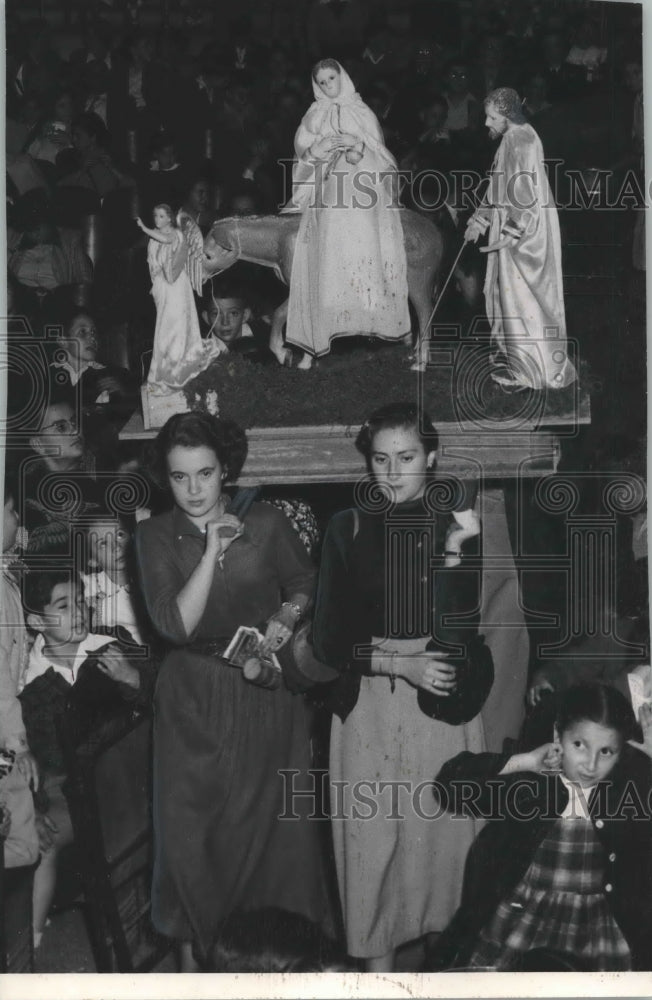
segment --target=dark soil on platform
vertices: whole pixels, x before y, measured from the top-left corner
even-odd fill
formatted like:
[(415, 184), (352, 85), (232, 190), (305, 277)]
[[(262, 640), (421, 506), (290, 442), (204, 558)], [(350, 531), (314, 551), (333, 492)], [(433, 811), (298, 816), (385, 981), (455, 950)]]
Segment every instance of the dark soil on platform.
[(218, 360), (187, 388), (201, 396), (210, 388), (217, 389), (220, 414), (227, 415), (246, 428), (360, 424), (371, 411), (390, 401), (419, 399), (437, 424), (486, 420), (502, 421), (527, 418), (537, 422), (545, 414), (548, 423), (555, 418), (570, 420), (578, 405), (578, 386), (554, 392), (506, 392), (491, 379), (487, 345), (482, 343), (457, 344), (444, 339), (431, 349), (431, 360), (424, 374), (411, 372), (407, 347), (356, 338), (356, 342), (339, 342), (328, 356), (321, 358), (311, 370), (305, 371), (273, 364), (257, 364), (237, 354)]

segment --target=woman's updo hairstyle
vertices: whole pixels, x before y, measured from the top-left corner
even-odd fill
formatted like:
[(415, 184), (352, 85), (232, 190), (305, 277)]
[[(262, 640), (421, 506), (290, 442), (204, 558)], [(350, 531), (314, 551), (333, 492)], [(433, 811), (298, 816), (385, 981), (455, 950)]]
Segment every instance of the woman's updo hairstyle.
[(575, 684), (557, 695), (555, 724), (560, 737), (570, 726), (582, 721), (590, 721), (602, 726), (616, 730), (624, 741), (639, 738), (637, 722), (631, 705), (624, 695), (614, 687), (597, 683)]
[(248, 447), (246, 435), (240, 426), (230, 419), (215, 417), (207, 413), (191, 412), (172, 416), (161, 429), (153, 445), (150, 462), (151, 476), (159, 487), (168, 488), (168, 472), (167, 459), (170, 452), (174, 447), (196, 448), (205, 446), (214, 452), (222, 468), (225, 482), (235, 482), (240, 474), (247, 455)]
[(335, 71), (339, 74), (341, 73), (341, 66), (335, 59), (327, 58), (319, 61), (315, 63), (312, 69), (312, 77), (315, 82), (318, 73), (324, 69), (331, 69)]
[(356, 438), (355, 445), (357, 449), (364, 457), (370, 470), (370, 464), (374, 437), (380, 430), (399, 428), (414, 429), (419, 437), (426, 454), (437, 450), (438, 444), (438, 435), (430, 417), (425, 411), (419, 409), (417, 405), (409, 402), (397, 402), (383, 406), (372, 413), (362, 426)]

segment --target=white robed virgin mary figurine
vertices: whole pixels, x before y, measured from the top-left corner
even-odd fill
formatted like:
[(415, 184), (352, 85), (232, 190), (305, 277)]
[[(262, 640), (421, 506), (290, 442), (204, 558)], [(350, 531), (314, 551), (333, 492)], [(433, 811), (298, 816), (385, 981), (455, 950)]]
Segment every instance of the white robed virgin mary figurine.
[(156, 323), (152, 358), (147, 380), (151, 392), (160, 393), (181, 388), (208, 366), (221, 351), (220, 342), (215, 338), (204, 341), (201, 336), (193, 290), (201, 294), (202, 280), (203, 240), (200, 229), (186, 213), (180, 212), (176, 219), (169, 205), (161, 204), (154, 207), (154, 229), (149, 229), (137, 218), (138, 225), (150, 238), (148, 246), (148, 262), (152, 284), (152, 293), (156, 308)]
[(315, 100), (305, 114), (295, 136), (296, 159), (293, 170), (293, 197), (284, 212), (302, 212), (292, 267), (286, 341), (317, 357), (328, 352), (334, 336), (364, 334), (397, 341), (410, 334), (406, 257), (398, 201), (398, 176), (395, 160), (384, 145), (382, 131), (375, 116), (358, 95), (347, 72), (333, 59), (318, 62), (311, 73)]

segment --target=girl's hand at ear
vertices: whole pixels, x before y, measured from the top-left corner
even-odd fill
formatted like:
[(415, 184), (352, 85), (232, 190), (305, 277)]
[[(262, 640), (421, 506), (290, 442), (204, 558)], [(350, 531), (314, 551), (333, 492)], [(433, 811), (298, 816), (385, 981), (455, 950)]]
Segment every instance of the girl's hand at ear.
[(561, 769), (562, 751), (558, 743), (547, 743), (531, 751), (511, 756), (499, 774), (506, 774), (527, 771), (538, 773), (557, 771)]

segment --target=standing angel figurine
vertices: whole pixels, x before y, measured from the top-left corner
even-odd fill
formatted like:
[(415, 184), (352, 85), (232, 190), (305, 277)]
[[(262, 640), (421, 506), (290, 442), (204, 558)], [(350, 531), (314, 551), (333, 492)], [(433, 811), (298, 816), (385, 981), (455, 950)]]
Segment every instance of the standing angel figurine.
[(168, 204), (158, 204), (153, 210), (155, 229), (148, 229), (139, 217), (136, 221), (139, 226), (150, 238), (148, 248), (148, 262), (152, 284), (152, 292), (157, 312), (152, 359), (147, 380), (151, 389), (163, 393), (169, 388), (179, 389), (208, 366), (221, 351), (220, 342), (215, 339), (204, 341), (201, 336), (193, 290), (201, 295), (202, 281), (203, 239), (198, 226), (187, 213), (181, 212), (176, 217)]

